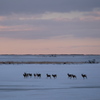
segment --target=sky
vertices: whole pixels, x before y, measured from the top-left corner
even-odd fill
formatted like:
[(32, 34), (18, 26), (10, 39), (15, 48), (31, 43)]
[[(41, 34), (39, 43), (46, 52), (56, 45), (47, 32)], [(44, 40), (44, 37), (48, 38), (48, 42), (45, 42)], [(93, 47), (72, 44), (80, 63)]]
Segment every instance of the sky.
[(100, 54), (100, 0), (0, 0), (0, 54)]

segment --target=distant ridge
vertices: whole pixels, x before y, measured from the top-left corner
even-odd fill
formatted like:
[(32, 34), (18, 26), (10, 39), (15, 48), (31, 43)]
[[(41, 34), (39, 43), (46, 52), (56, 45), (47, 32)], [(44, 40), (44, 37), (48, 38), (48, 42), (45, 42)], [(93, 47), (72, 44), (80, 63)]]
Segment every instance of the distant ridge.
[(95, 55), (97, 56), (98, 55), (100, 55), (100, 54), (1, 54), (0, 55), (5, 55), (3, 56), (9, 55), (7, 56), (11, 55), (15, 55), (18, 56), (16, 55), (21, 56), (19, 55), (24, 56), (24, 55), (28, 56), (26, 55), (31, 56), (32, 55), (32, 56), (36, 55), (34, 56), (39, 55), (43, 55), (54, 56), (58, 56), (56, 55), (61, 56), (79, 56), (92, 55), (96, 56)]

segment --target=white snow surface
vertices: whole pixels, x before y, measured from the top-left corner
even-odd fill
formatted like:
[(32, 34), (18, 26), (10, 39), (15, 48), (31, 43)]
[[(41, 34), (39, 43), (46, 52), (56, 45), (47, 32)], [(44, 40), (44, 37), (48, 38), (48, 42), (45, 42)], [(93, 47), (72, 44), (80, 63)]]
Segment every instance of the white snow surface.
[[(13, 64), (0, 64), (0, 100), (100, 100), (100, 64)], [(37, 73), (41, 73), (41, 78), (34, 78), (34, 76), (25, 78), (24, 79), (23, 74), (24, 72), (29, 73), (33, 73), (31, 74)], [(47, 72), (49, 74), (57, 74), (57, 78), (55, 79), (52, 77), (51, 79), (46, 77)], [(68, 78), (67, 73), (75, 74), (77, 77), (77, 79), (72, 79)], [(81, 76), (82, 73), (87, 75), (88, 78), (87, 79), (83, 79)]]
[(100, 55), (0, 55), (0, 62), (10, 61), (19, 62), (88, 62), (90, 60), (91, 62), (94, 58), (95, 60), (95, 61), (100, 63)]

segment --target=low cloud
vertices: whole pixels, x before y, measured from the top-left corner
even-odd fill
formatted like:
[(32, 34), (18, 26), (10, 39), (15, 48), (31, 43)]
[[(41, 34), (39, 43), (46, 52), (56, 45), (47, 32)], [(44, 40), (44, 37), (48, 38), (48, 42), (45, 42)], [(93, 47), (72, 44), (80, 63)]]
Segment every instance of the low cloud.
[(32, 14), (36, 14), (48, 12), (63, 12), (78, 11), (91, 11), (95, 8), (100, 8), (100, 0), (0, 0), (0, 15), (6, 15), (14, 13), (23, 13)]
[(40, 21), (32, 22), (30, 22), (26, 25), (24, 25), (21, 23), (18, 25), (9, 26), (9, 25), (0, 26), (0, 37), (16, 38), (19, 39), (47, 39), (59, 37), (60, 38), (67, 38), (65, 39), (70, 38), (100, 38), (100, 21), (86, 21), (86, 22), (78, 20), (76, 21), (69, 21), (67, 22), (50, 20), (42, 20), (40, 24)]
[(26, 30), (26, 32), (29, 31), (38, 31), (36, 30), (40, 31), (44, 29), (41, 28), (28, 25), (16, 25), (14, 26), (0, 26), (0, 32), (23, 32), (21, 31), (25, 32)]
[(30, 14), (24, 13), (17, 13), (19, 14), (14, 13), (10, 15), (0, 16), (0, 37), (8, 38), (25, 39), (42, 39), (59, 38), (95, 38), (100, 38), (100, 9), (98, 8), (99, 9), (94, 9), (91, 11), (79, 11), (61, 12), (50, 12)]

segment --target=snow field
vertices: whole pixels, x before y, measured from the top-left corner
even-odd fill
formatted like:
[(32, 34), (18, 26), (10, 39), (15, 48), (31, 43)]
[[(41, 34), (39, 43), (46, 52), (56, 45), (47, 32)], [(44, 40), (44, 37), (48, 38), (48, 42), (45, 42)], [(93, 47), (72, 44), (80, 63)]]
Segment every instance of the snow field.
[[(100, 98), (100, 64), (59, 64), (21, 64), (7, 65), (1, 64), (0, 67), (0, 99), (3, 100), (28, 100), (26, 99), (33, 100), (62, 100), (99, 100)], [(33, 73), (31, 74), (37, 73), (41, 73), (42, 77), (40, 79), (38, 78), (34, 78), (34, 76), (26, 78), (22, 77), (24, 72), (29, 73)], [(46, 77), (47, 72), (49, 74), (57, 74), (57, 79), (55, 79), (52, 77), (51, 79), (47, 78)], [(75, 74), (77, 77), (77, 79), (69, 79), (67, 75), (67, 73)], [(82, 73), (87, 75), (88, 78), (87, 79), (83, 79), (81, 76)]]

